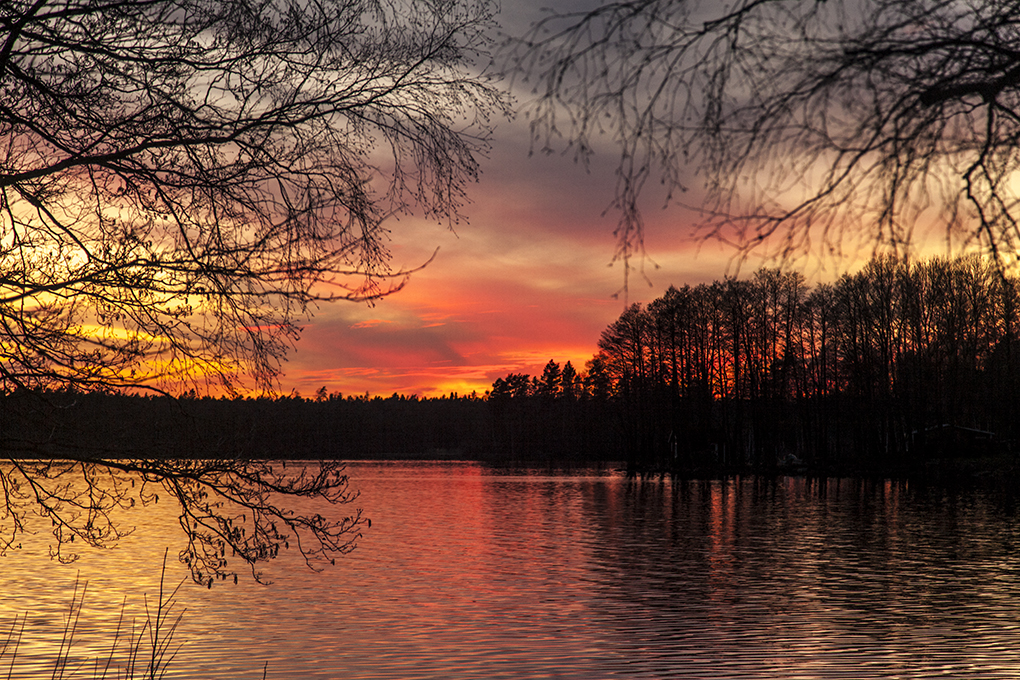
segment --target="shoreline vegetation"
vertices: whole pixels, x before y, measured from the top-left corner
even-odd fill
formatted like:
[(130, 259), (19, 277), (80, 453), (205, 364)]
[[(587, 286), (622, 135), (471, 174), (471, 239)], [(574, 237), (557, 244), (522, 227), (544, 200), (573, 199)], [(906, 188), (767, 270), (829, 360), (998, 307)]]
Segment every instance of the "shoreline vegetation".
[(436, 398), (347, 396), (322, 389), (312, 396), (213, 398), (189, 393), (176, 398), (100, 392), (12, 392), (0, 396), (0, 447), (15, 457), (208, 457), (326, 459), (469, 459), (496, 463), (583, 465), (622, 461), (631, 473), (706, 476), (747, 472), (832, 476), (876, 474), (940, 479), (1017, 477), (1020, 412), (1020, 284), (983, 258), (968, 257), (920, 261), (880, 258), (832, 283), (809, 287), (799, 274), (763, 268), (745, 279), (728, 278), (707, 285), (674, 287), (647, 305), (632, 304), (600, 335), (597, 352), (582, 370), (550, 360), (539, 377), (514, 372), (496, 380), (485, 394), (451, 395)]
[[(134, 620), (126, 620), (126, 597), (121, 606), (118, 621), (105, 647), (108, 651), (90, 657), (79, 650), (78, 632), (88, 590), (88, 582), (75, 582), (70, 604), (64, 616), (63, 626), (55, 655), (48, 659), (33, 658), (26, 661), (24, 655), (19, 656), (29, 617), (28, 613), (17, 615), (9, 625), (3, 621), (4, 630), (0, 628), (0, 674), (7, 678), (25, 677), (19, 671), (29, 665), (36, 678), (46, 674), (53, 680), (157, 680), (165, 677), (182, 644), (175, 640), (178, 627), (186, 611), (178, 609), (176, 596), (184, 580), (171, 590), (165, 587), (167, 550), (164, 554), (157, 601), (151, 604), (145, 596), (145, 616), (140, 625)], [(263, 666), (262, 676), (265, 680), (269, 663)], [(33, 642), (38, 646), (38, 631), (33, 630), (29, 633), (37, 636)]]

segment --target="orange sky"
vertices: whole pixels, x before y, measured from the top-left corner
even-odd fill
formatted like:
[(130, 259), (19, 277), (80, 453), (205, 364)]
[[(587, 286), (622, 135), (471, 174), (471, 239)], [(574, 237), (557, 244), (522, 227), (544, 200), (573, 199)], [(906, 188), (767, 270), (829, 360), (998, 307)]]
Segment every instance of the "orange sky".
[[(663, 210), (661, 197), (645, 196), (647, 282), (633, 274), (627, 293), (613, 299), (625, 283), (622, 262), (611, 267), (617, 214), (603, 214), (613, 197), (616, 153), (609, 143), (595, 155), (589, 173), (568, 155), (529, 156), (528, 121), (521, 115), (514, 121), (500, 121), (489, 158), (483, 160), (481, 181), (467, 188), (473, 203), (463, 210), (470, 221), (451, 233), (444, 226), (407, 217), (390, 222), (394, 268), (415, 268), (439, 248), (438, 255), (425, 269), (414, 274), (403, 290), (372, 305), (343, 303), (321, 306), (304, 326), (302, 338), (284, 366), (280, 390), (310, 396), (322, 386), (331, 392), (388, 396), (394, 392), (424, 396), (487, 390), (495, 379), (513, 371), (537, 375), (548, 360), (571, 361), (579, 371), (595, 351), (600, 332), (623, 312), (625, 302), (647, 302), (659, 296), (672, 284), (711, 282), (732, 272), (731, 253), (715, 243), (703, 244), (694, 239), (695, 214), (677, 207)], [(520, 31), (533, 18), (518, 4), (504, 11), (503, 24), (508, 32)], [(762, 262), (752, 260), (741, 265), (742, 274), (757, 268)], [(518, 93), (518, 105), (528, 96)]]
[[(624, 283), (622, 262), (609, 267), (614, 251), (615, 214), (602, 215), (612, 196), (614, 159), (611, 148), (599, 156), (590, 172), (559, 155), (529, 157), (526, 122), (502, 122), (479, 183), (468, 188), (473, 203), (465, 209), (469, 222), (451, 232), (443, 225), (405, 217), (390, 223), (394, 268), (414, 268), (439, 249), (436, 258), (423, 270), (414, 274), (404, 289), (372, 305), (345, 302), (321, 306), (304, 326), (302, 337), (284, 367), (280, 390), (309, 396), (321, 387), (348, 395), (366, 393), (386, 396), (395, 392), (431, 396), (453, 392), (482, 394), (496, 378), (511, 372), (540, 373), (547, 360), (570, 361), (580, 370), (594, 352), (600, 332), (623, 311), (625, 294), (613, 299)], [(690, 231), (691, 217), (679, 209), (663, 210), (657, 203), (647, 211), (649, 255), (661, 268), (645, 263), (651, 285), (634, 274), (625, 298), (644, 303), (661, 295), (670, 284), (696, 283), (721, 278), (729, 255), (711, 243), (699, 255)]]

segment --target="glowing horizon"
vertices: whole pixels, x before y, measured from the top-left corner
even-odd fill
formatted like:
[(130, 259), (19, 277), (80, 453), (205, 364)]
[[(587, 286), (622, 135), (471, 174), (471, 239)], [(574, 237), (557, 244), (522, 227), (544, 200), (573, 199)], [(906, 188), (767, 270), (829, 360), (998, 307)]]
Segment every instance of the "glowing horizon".
[[(455, 225), (455, 232), (414, 217), (399, 217), (384, 225), (390, 230), (393, 270), (416, 270), (403, 289), (373, 304), (343, 303), (319, 307), (303, 327), (302, 337), (281, 368), (280, 391), (310, 396), (321, 388), (347, 395), (389, 396), (394, 393), (423, 396), (484, 393), (495, 379), (511, 372), (539, 375), (547, 361), (570, 362), (580, 371), (596, 351), (600, 334), (632, 302), (646, 303), (662, 295), (670, 285), (707, 283), (778, 263), (759, 253), (740, 261), (738, 251), (717, 241), (704, 241), (694, 230), (702, 215), (675, 202), (664, 209), (665, 196), (656, 194), (653, 181), (642, 201), (647, 256), (635, 255), (626, 289), (623, 262), (613, 262), (618, 214), (608, 209), (616, 190), (618, 152), (608, 137), (594, 137), (595, 152), (588, 167), (576, 164), (571, 154), (532, 153), (528, 121), (522, 117), (498, 124), (489, 157), (482, 160), (480, 182), (467, 188), (471, 202), (464, 210), (470, 223)], [(813, 283), (858, 268), (872, 254), (851, 247), (828, 263), (807, 252), (795, 266)], [(509, 34), (520, 34), (538, 15), (538, 4), (527, 3), (504, 10), (500, 19)], [(921, 232), (923, 250), (940, 238)], [(697, 190), (683, 199), (697, 205)], [(531, 95), (518, 91), (519, 103)]]
[[(435, 256), (427, 266), (411, 275), (404, 289), (373, 303), (339, 303), (321, 306), (303, 327), (302, 337), (284, 363), (279, 390), (308, 397), (324, 386), (329, 393), (388, 397), (394, 393), (432, 397), (455, 393), (483, 395), (497, 378), (512, 372), (539, 375), (548, 361), (571, 362), (579, 372), (596, 352), (599, 335), (632, 302), (646, 303), (662, 295), (670, 285), (710, 283), (732, 274), (746, 275), (760, 266), (779, 266), (763, 255), (739, 262), (736, 251), (716, 241), (703, 241), (694, 232), (697, 214), (677, 205), (663, 210), (657, 196), (645, 201), (646, 257), (634, 256), (626, 291), (622, 261), (614, 263), (616, 214), (605, 212), (613, 192), (612, 155), (604, 166), (587, 171), (565, 156), (528, 156), (526, 130), (513, 125), (498, 139), (479, 183), (470, 187), (469, 224), (459, 225), (454, 232), (412, 217), (390, 223), (394, 269), (413, 269)], [(797, 268), (813, 283), (862, 266), (871, 253), (857, 253), (831, 264), (807, 255)]]
[[(647, 302), (661, 295), (669, 286), (712, 281), (724, 275), (729, 254), (714, 244), (702, 245), (692, 237), (690, 215), (682, 209), (650, 210), (647, 216), (649, 250), (647, 259), (635, 256), (625, 292), (623, 262), (613, 263), (615, 214), (604, 214), (613, 192), (611, 155), (604, 169), (587, 171), (563, 156), (528, 156), (527, 129), (510, 123), (497, 140), (479, 183), (469, 188), (473, 203), (466, 208), (471, 223), (458, 225), (454, 231), (407, 216), (387, 225), (392, 233), (393, 269), (412, 269), (436, 256), (424, 269), (413, 274), (403, 289), (374, 303), (341, 303), (321, 306), (303, 327), (302, 337), (284, 364), (279, 389), (309, 397), (321, 388), (346, 395), (390, 396), (395, 393), (425, 397), (486, 392), (494, 380), (511, 372), (538, 375), (550, 359), (563, 366), (569, 360), (579, 372), (596, 351), (599, 335), (631, 302)], [(646, 267), (647, 282), (638, 270)]]

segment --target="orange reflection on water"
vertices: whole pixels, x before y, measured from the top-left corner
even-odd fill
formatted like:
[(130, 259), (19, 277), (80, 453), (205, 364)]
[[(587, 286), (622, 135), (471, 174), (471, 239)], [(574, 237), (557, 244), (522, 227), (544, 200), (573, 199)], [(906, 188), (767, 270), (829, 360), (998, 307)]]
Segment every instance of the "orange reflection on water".
[[(710, 572), (710, 582), (724, 588), (728, 584), (733, 562), (734, 500), (729, 478), (712, 482), (709, 490), (708, 539), (709, 537), (707, 559)], [(713, 589), (713, 594), (719, 592)]]
[[(917, 496), (898, 483), (792, 478), (734, 478), (721, 481), (629, 480), (619, 473), (492, 469), (475, 463), (353, 463), (349, 470), (371, 524), (358, 550), (323, 573), (309, 572), (292, 553), (282, 555), (267, 572), (274, 585), (217, 585), (211, 592), (186, 585), (178, 676), (220, 680), (259, 676), (266, 661), (269, 679), (491, 679), (622, 677), (810, 679), (959, 677), (1020, 678), (1015, 651), (1020, 642), (1020, 578), (1013, 547), (1016, 512), (1001, 513), (985, 496)], [(32, 589), (19, 601), (47, 614), (58, 628), (66, 600), (42, 574), (45, 565), (16, 558), (3, 562), (1, 606), (17, 608), (16, 588)], [(103, 558), (88, 554), (79, 566), (90, 582), (104, 581)], [(104, 596), (119, 605), (119, 595), (154, 591), (108, 581)], [(113, 574), (128, 574), (135, 552), (122, 552)], [(152, 562), (133, 564), (149, 580), (157, 573)], [(158, 527), (139, 544), (125, 541), (125, 550), (160, 539)]]

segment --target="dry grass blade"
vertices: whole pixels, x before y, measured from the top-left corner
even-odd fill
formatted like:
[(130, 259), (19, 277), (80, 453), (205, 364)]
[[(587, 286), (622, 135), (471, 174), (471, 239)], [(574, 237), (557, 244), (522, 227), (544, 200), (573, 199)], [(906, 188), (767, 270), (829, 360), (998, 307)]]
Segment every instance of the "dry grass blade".
[[(91, 673), (86, 670), (90, 665), (90, 659), (77, 657), (72, 655), (89, 582), (80, 583), (77, 579), (50, 675), (51, 680), (159, 680), (166, 677), (169, 667), (183, 644), (176, 641), (176, 635), (185, 610), (177, 611), (177, 594), (186, 579), (182, 579), (172, 590), (165, 589), (166, 555), (165, 551), (158, 600), (153, 606), (145, 599), (146, 618), (139, 629), (128, 631), (123, 601), (109, 651), (98, 656), (91, 665)], [(32, 670), (18, 673), (18, 653), (28, 617), (27, 613), (16, 617), (0, 641), (0, 667), (6, 666), (6, 680), (31, 676)], [(263, 668), (263, 680), (267, 677), (268, 663)]]

